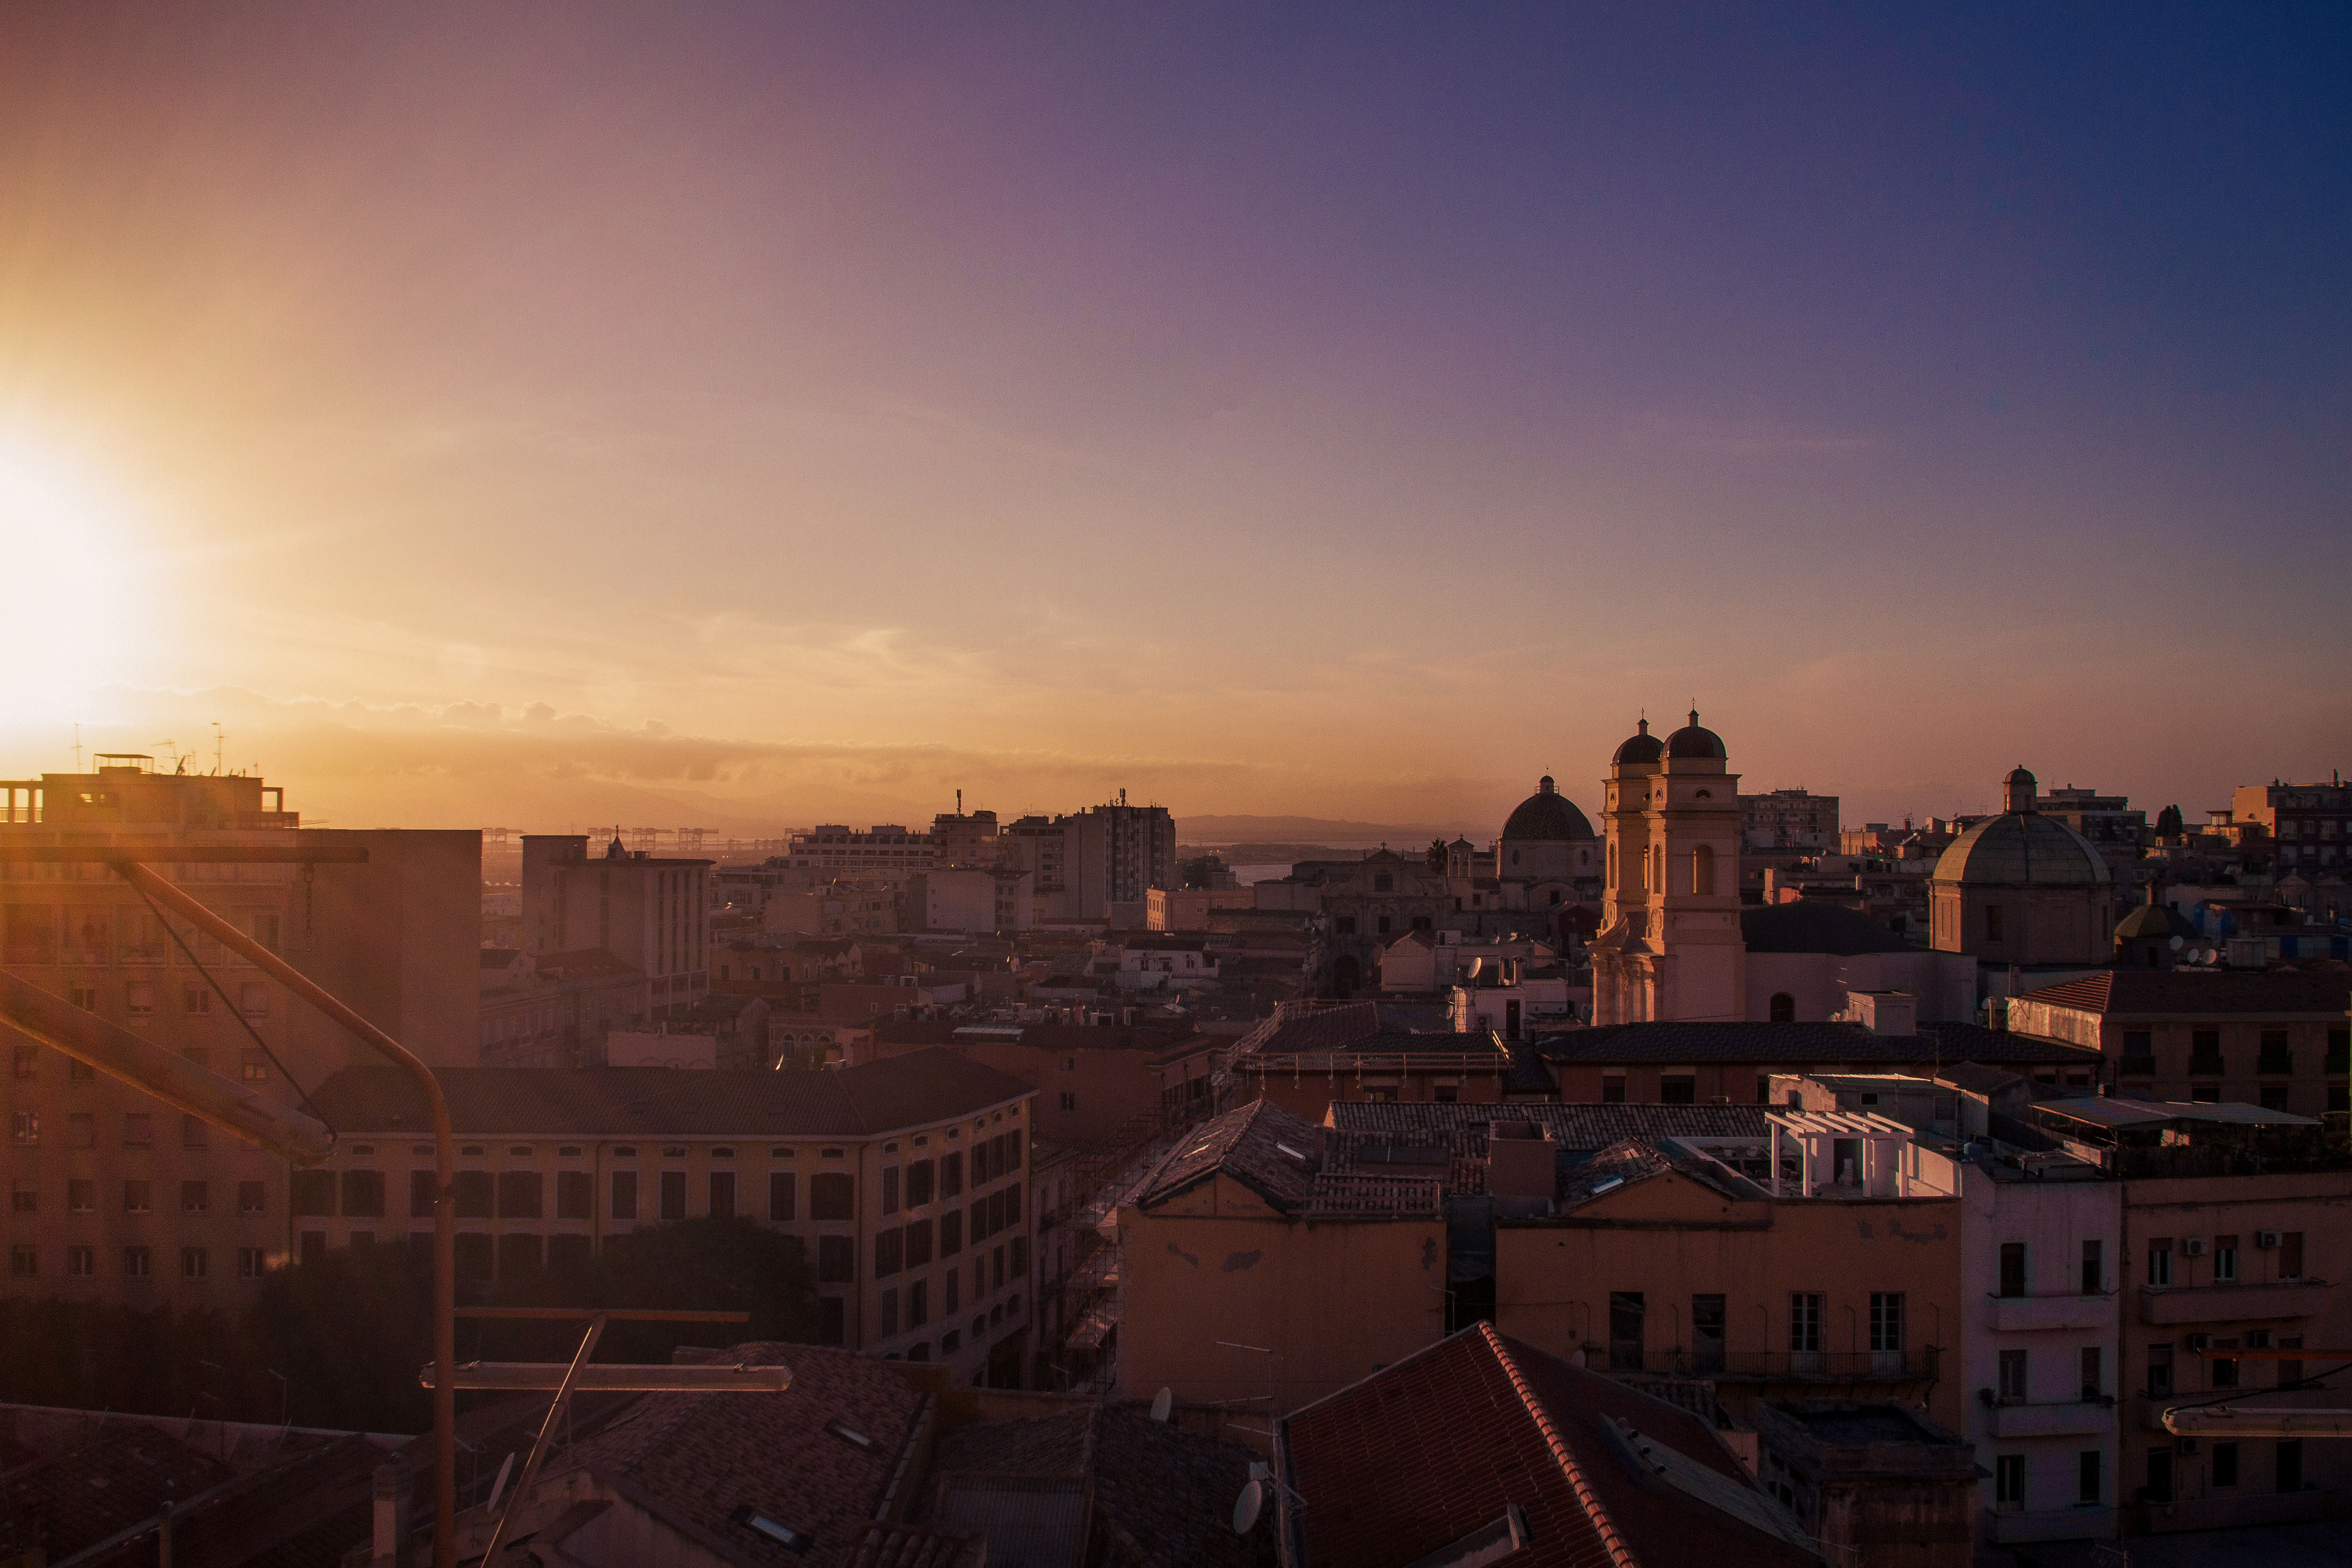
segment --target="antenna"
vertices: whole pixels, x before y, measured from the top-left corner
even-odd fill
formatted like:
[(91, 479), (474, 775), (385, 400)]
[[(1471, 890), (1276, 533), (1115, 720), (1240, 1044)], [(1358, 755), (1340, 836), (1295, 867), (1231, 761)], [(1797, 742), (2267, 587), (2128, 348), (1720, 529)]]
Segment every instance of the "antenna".
[(218, 721), (212, 721), (211, 726), (215, 731), (215, 766), (214, 770), (215, 776), (219, 776), (223, 770), (223, 759), (225, 745), (225, 735)]
[(79, 726), (77, 722), (74, 726), (74, 742), (73, 749), (75, 759), (75, 770), (77, 773), (82, 772), (82, 755), (84, 748), (79, 739)]
[(1169, 1420), (1172, 1408), (1172, 1389), (1163, 1385), (1154, 1396), (1150, 1408), (1150, 1419), (1156, 1423), (1165, 1423)]

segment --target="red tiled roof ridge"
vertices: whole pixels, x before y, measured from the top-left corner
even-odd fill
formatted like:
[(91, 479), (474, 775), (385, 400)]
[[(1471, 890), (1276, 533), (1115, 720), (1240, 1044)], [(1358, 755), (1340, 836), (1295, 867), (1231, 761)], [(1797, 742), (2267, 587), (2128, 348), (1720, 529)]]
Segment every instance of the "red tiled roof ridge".
[(1528, 1415), (1539, 1430), (1616, 1568), (1640, 1568), (1640, 1563), (1545, 1407), (1493, 1325), (1482, 1321), (1477, 1326), (1488, 1348), (1511, 1382)]

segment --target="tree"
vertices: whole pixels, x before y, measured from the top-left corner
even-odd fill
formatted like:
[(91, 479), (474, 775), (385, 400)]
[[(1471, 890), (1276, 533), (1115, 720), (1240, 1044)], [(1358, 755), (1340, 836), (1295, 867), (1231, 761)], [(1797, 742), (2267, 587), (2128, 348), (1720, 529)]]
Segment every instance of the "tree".
[(1441, 838), (1434, 838), (1426, 852), (1426, 863), (1431, 875), (1443, 877), (1446, 872), (1449, 858), (1448, 845)]
[(2157, 835), (2161, 837), (2173, 837), (2181, 836), (2184, 830), (2184, 820), (2180, 808), (2176, 805), (2169, 805), (2159, 812), (2156, 826)]

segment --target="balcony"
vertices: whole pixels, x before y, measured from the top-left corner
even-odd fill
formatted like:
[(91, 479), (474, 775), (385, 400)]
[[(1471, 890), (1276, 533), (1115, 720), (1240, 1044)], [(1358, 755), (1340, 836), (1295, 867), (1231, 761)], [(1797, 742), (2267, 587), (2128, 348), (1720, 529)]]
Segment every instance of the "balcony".
[(1931, 1380), (1937, 1376), (1937, 1351), (1934, 1346), (1896, 1352), (1748, 1352), (1652, 1350), (1636, 1352), (1630, 1345), (1588, 1345), (1586, 1364), (1597, 1370), (1688, 1378), (1711, 1378), (1724, 1383), (1884, 1384)]
[(2061, 1540), (2109, 1539), (2117, 1533), (2117, 1510), (2112, 1508), (2082, 1506), (2068, 1509), (2008, 1512), (1988, 1510), (1985, 1516), (1985, 1540), (1995, 1543), (2007, 1544)]
[(2326, 1492), (2316, 1488), (2295, 1492), (2244, 1495), (2216, 1495), (2201, 1499), (2164, 1501), (2140, 1500), (2143, 1532), (2152, 1534), (2310, 1521), (2324, 1518)]
[(2126, 1078), (2155, 1078), (2158, 1069), (2156, 1060), (2152, 1056), (2135, 1056), (2126, 1055), (2119, 1059), (2118, 1075)]
[(2293, 1054), (2291, 1050), (2264, 1050), (2258, 1055), (2257, 1070), (2259, 1076), (2287, 1076), (2293, 1073)]
[(2114, 1426), (2113, 1400), (2103, 1399), (1995, 1405), (1990, 1413), (1990, 1436), (2001, 1439), (2058, 1436), (2103, 1433)]
[(1990, 1297), (1993, 1330), (2005, 1332), (2103, 1328), (2114, 1321), (2115, 1303), (2112, 1294), (2074, 1294)]
[(2139, 1296), (2139, 1321), (2158, 1326), (2300, 1319), (2318, 1316), (2326, 1310), (2332, 1287), (2325, 1280), (2306, 1279), (2268, 1285), (2234, 1283), (2197, 1287), (2142, 1288)]

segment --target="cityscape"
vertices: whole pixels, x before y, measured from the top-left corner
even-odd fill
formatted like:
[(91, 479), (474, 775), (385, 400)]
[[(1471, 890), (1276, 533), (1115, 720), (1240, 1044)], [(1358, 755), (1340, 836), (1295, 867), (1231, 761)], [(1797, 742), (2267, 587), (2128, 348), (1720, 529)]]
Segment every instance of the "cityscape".
[(695, 9), (1, 13), (0, 532), (16, 569), (0, 645), (0, 997), (9, 1190), (0, 1310), (0, 1567), (1655, 1568), (1727, 1559), (1801, 1568), (2352, 1568), (2352, 658), (2343, 499), (2352, 441), (2352, 26), (2326, 13), (2168, 10), (2131, 38), (2095, 16), (1631, 15), (1535, 8), (1154, 12), (714, 6)]

